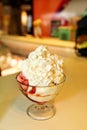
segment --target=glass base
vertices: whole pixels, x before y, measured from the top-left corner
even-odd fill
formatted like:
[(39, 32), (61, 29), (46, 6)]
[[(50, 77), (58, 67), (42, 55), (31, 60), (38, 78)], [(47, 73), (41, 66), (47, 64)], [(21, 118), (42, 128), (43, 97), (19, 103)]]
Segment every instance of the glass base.
[(29, 106), (27, 110), (27, 114), (34, 119), (39, 120), (46, 120), (51, 118), (55, 115), (56, 111), (54, 106), (51, 104), (44, 104), (42, 105), (38, 104), (34, 104), (30, 106)]

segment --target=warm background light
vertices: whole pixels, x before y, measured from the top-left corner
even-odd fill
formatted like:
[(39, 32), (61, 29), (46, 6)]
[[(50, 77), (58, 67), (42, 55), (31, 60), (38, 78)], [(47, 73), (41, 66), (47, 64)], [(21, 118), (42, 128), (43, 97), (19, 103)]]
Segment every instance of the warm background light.
[(21, 18), (22, 25), (25, 26), (27, 25), (27, 15), (26, 11), (22, 11)]

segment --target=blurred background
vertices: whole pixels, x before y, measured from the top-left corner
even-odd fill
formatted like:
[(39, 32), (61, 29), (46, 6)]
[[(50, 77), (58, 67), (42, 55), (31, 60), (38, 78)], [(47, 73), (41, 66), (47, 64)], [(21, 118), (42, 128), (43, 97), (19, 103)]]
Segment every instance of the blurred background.
[[(65, 27), (66, 25), (67, 29), (74, 30), (76, 29), (77, 21), (87, 14), (87, 1), (85, 0), (81, 1), (77, 0), (47, 0), (49, 1), (43, 0), (5, 0), (0, 0), (0, 29), (4, 28), (5, 33), (15, 33), (21, 34), (22, 33), (20, 29), (21, 26), (25, 26), (26, 30), (26, 31), (28, 34), (32, 34), (34, 33), (34, 29), (37, 24), (42, 27), (41, 28), (42, 34), (40, 35), (48, 37), (50, 36), (55, 37), (60, 37), (60, 33), (58, 36), (58, 29), (60, 26)], [(18, 33), (16, 28), (10, 28), (14, 30), (13, 31), (8, 28), (13, 25), (18, 26), (19, 26)], [(69, 36), (65, 38), (68, 39), (69, 37)], [(59, 32), (61, 30), (60, 28)], [(9, 24), (13, 24), (11, 25)], [(62, 29), (64, 29), (63, 27)]]
[[(71, 50), (71, 52), (76, 50), (76, 54), (80, 56), (87, 56), (87, 0), (81, 0), (83, 1), (75, 0), (0, 0), (0, 64), (1, 72), (2, 72), (3, 69), (3, 74), (1, 75), (6, 75), (6, 73), (4, 73), (4, 70), (8, 70), (6, 69), (17, 65), (19, 60), (24, 59), (30, 51), (34, 49), (37, 45), (43, 44), (48, 45), (53, 49), (55, 47), (61, 48), (59, 49), (62, 50), (61, 55), (63, 51), (66, 48), (70, 49), (68, 56), (70, 53)], [(28, 43), (27, 45), (25, 44)]]

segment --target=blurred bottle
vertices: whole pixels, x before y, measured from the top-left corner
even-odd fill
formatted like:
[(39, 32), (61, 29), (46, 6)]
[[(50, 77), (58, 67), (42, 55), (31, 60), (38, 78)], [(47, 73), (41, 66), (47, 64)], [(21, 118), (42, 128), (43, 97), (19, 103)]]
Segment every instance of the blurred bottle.
[(11, 13), (10, 14), (10, 20), (8, 33), (14, 35), (22, 35), (21, 22), (21, 7), (20, 9), (21, 5), (21, 0), (10, 0)]
[(11, 11), (10, 0), (4, 0), (2, 1), (3, 5), (3, 20), (2, 24), (3, 28), (2, 26), (4, 34), (8, 34), (9, 27), (10, 19)]
[(33, 22), (34, 28), (34, 36), (37, 37), (41, 38), (42, 36), (42, 20), (41, 19), (37, 19)]
[(87, 57), (87, 15), (86, 15), (80, 19), (77, 23), (76, 37), (75, 42), (75, 46), (76, 54), (79, 56), (83, 56)]
[[(26, 34), (30, 34), (33, 35), (33, 0), (22, 0), (21, 9), (21, 14), (23, 14), (25, 11), (25, 15), (27, 16), (22, 15), (21, 18), (22, 18), (22, 29), (24, 30)], [(24, 19), (26, 20), (24, 21), (23, 22)], [(23, 17), (24, 17), (24, 18), (23, 19)], [(25, 18), (25, 17), (26, 17), (27, 18)]]
[(21, 4), (21, 0), (4, 0), (2, 1), (3, 3), (3, 29), (5, 34), (18, 35), (22, 35), (21, 22), (21, 9), (20, 8)]
[(0, 32), (2, 30), (3, 18), (3, 4), (1, 0), (0, 1)]

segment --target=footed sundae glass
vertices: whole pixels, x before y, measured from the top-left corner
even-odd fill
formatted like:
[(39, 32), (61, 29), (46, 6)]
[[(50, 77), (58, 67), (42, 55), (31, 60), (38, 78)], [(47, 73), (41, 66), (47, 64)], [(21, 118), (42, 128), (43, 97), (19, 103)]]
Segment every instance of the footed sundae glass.
[(59, 83), (57, 84), (53, 84), (50, 86), (33, 86), (29, 85), (28, 81), (25, 78), (22, 74), (21, 72), (17, 74), (16, 79), (19, 84), (19, 88), (22, 93), (29, 99), (34, 103), (28, 107), (26, 112), (27, 112), (28, 115), (34, 119), (39, 120), (46, 120), (51, 118), (55, 115), (56, 111), (55, 106), (54, 108), (53, 102), (55, 98), (58, 94), (62, 88), (64, 83), (66, 79), (66, 77), (64, 73)]

